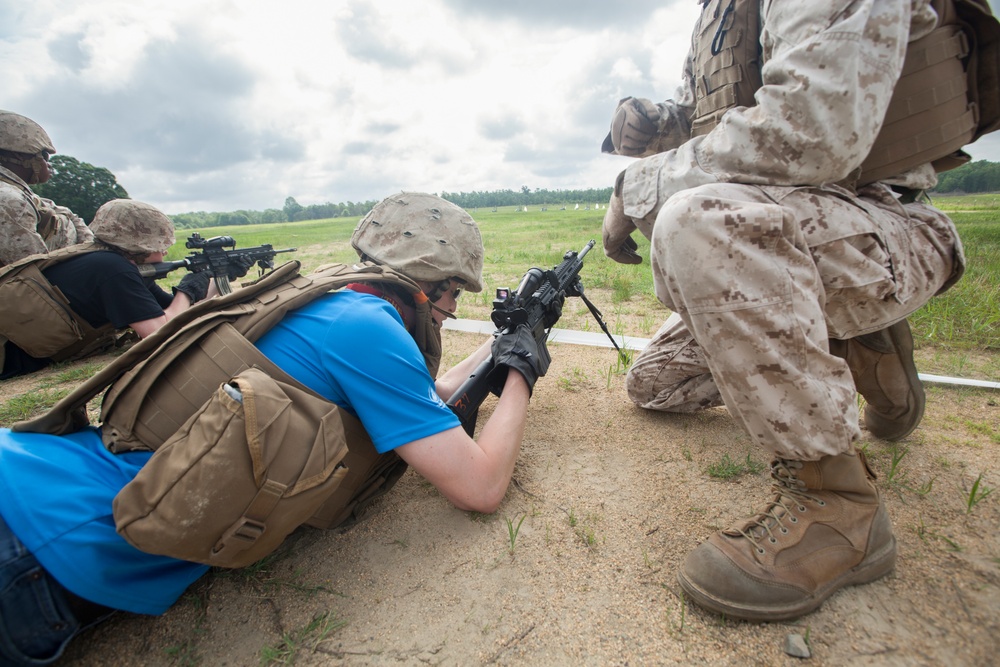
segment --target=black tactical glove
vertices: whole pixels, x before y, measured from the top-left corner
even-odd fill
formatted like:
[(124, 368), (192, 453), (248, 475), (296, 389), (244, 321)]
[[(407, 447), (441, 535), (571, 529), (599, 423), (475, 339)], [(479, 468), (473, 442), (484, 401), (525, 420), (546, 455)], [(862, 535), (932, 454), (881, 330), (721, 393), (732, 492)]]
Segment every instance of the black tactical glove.
[(492, 344), (494, 367), (487, 377), (491, 392), (500, 396), (506, 381), (509, 369), (514, 369), (524, 377), (529, 387), (529, 393), (532, 393), (535, 382), (547, 372), (551, 359), (543, 339), (540, 343), (536, 341), (527, 325), (521, 324), (512, 332), (499, 335)]
[(210, 272), (205, 271), (187, 273), (173, 290), (175, 295), (179, 292), (186, 294), (189, 298), (192, 304), (197, 302), (205, 298), (210, 285), (211, 277)]
[(252, 258), (244, 256), (238, 256), (230, 262), (228, 270), (228, 276), (229, 280), (235, 280), (246, 275), (250, 269), (254, 266), (255, 262)]

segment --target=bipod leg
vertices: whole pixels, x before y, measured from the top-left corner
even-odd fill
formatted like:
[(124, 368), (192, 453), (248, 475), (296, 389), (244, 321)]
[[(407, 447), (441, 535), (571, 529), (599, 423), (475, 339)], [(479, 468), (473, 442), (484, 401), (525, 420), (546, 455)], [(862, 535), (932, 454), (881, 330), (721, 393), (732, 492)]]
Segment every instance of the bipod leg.
[(619, 346), (604, 321), (602, 314), (592, 302), (586, 297), (584, 293), (580, 290), (579, 296), (584, 302), (604, 332), (612, 343), (618, 353), (620, 361), (627, 366), (628, 360), (624, 352)]

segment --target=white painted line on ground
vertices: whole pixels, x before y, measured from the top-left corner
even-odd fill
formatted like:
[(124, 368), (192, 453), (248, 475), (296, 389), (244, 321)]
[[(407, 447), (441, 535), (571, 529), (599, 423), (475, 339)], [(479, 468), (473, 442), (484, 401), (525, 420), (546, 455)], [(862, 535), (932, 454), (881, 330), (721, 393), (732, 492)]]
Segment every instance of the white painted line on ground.
[[(548, 341), (553, 342), (611, 348), (613, 347), (607, 336), (603, 333), (586, 332), (554, 328), (550, 333)], [(923, 382), (930, 383), (1000, 389), (1000, 382), (960, 378), (920, 373), (919, 377)], [(462, 319), (452, 319), (445, 321), (444, 328), (459, 331), (473, 333), (492, 334), (496, 328), (491, 322)], [(634, 350), (641, 350), (649, 343), (651, 339), (616, 335), (614, 337), (619, 346)]]

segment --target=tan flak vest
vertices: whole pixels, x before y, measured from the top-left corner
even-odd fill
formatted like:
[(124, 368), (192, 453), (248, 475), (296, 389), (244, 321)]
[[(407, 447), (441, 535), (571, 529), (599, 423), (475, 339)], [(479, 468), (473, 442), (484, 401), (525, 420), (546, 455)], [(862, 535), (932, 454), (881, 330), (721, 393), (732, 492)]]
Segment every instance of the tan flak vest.
[[(0, 324), (0, 340), (9, 340), (30, 356), (40, 359), (51, 359), (57, 362), (76, 359), (113, 347), (115, 343), (115, 328), (110, 324), (95, 328), (73, 310), (66, 296), (45, 278), (43, 271), (66, 260), (103, 249), (91, 242), (67, 247), (44, 254), (32, 255), (0, 268), (0, 310), (3, 314)], [(0, 345), (0, 368), (3, 364), (3, 349)]]
[[(415, 295), (421, 290), (413, 281), (385, 267), (367, 263), (325, 266), (306, 276), (298, 274), (299, 262), (293, 261), (223, 297), (201, 301), (134, 346), (40, 417), (13, 425), (15, 431), (67, 434), (87, 425), (86, 403), (107, 386), (101, 408), (102, 438), (110, 451), (151, 450), (155, 452), (140, 472), (115, 498), (114, 513), (119, 534), (143, 551), (224, 567), (243, 567), (269, 554), (300, 524), (327, 529), (352, 523), (372, 499), (388, 490), (406, 470), (406, 464), (393, 452), (378, 454), (360, 421), (287, 375), (252, 344), (289, 312), (349, 283), (364, 282), (393, 286)], [(416, 299), (417, 323), (413, 334), (433, 377), (441, 358), (440, 329), (434, 324), (427, 301)]]
[[(959, 149), (1000, 126), (1000, 27), (986, 0), (931, 0), (938, 17), (938, 25), (930, 34), (908, 45), (901, 77), (896, 85), (882, 128), (861, 168), (858, 186), (885, 179), (930, 162), (939, 173), (958, 166), (971, 159)], [(761, 85), (760, 0), (705, 0), (693, 67), (696, 103), (691, 135), (708, 134), (729, 108), (754, 106), (754, 93)]]
[(5, 174), (3, 169), (0, 169), (0, 180), (1, 180), (19, 189), (24, 195), (26, 202), (30, 204), (36, 216), (37, 220), (35, 230), (44, 241), (48, 241), (54, 235), (58, 228), (56, 221), (56, 213), (51, 209), (39, 207), (39, 198), (19, 179), (16, 180)]

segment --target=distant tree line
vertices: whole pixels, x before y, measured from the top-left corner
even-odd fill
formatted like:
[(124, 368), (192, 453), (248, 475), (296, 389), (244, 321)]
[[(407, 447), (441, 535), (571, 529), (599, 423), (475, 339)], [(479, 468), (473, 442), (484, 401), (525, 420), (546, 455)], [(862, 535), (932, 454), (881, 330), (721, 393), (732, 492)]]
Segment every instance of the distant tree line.
[(949, 171), (940, 174), (938, 184), (932, 191), (939, 193), (967, 193), (1000, 192), (1000, 163), (983, 160), (978, 160)]
[[(178, 229), (188, 229), (226, 225), (247, 225), (363, 216), (376, 205), (377, 200), (358, 202), (327, 203), (303, 206), (290, 196), (285, 201), (282, 209), (242, 210), (230, 212), (198, 212), (170, 215)], [(517, 191), (509, 189), (483, 192), (455, 193), (441, 192), (441, 197), (465, 209), (491, 208), (509, 206), (555, 206), (571, 204), (606, 204), (611, 194), (611, 188), (575, 190), (565, 190), (531, 189), (526, 186)]]
[[(111, 199), (128, 198), (128, 194), (109, 170), (86, 163), (66, 155), (54, 155), (51, 161), (54, 176), (46, 183), (32, 186), (37, 194), (69, 208), (89, 223), (100, 206)], [(301, 205), (290, 195), (282, 207), (262, 210), (239, 210), (227, 212), (193, 212), (170, 216), (179, 230), (225, 225), (235, 226), (363, 216), (376, 204), (377, 200)], [(612, 187), (569, 190), (532, 189), (525, 185), (518, 190), (509, 189), (465, 192), (441, 192), (441, 197), (469, 210), (514, 206), (553, 207), (579, 204), (588, 206), (608, 203)], [(939, 183), (933, 191), (937, 193), (965, 193), (1000, 192), (1000, 163), (978, 160), (939, 175)]]
[(250, 210), (240, 210), (229, 212), (196, 212), (170, 215), (177, 229), (188, 229), (226, 225), (235, 226), (325, 219), (341, 217), (359, 217), (364, 215), (377, 203), (375, 200), (362, 202), (329, 203), (305, 206), (298, 203), (294, 197), (287, 197), (282, 209), (269, 208), (262, 211)]
[(596, 189), (568, 190), (531, 189), (523, 185), (519, 191), (507, 189), (481, 192), (477, 191), (456, 193), (442, 192), (441, 197), (465, 209), (488, 208), (507, 206), (554, 206), (570, 204), (606, 204), (610, 198), (612, 187)]

